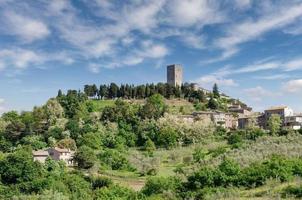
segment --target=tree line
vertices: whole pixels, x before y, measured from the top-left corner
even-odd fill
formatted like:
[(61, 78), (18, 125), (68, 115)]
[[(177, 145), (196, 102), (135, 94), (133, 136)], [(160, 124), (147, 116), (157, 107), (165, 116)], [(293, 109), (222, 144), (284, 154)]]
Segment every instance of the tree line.
[[(206, 102), (206, 94), (201, 90), (196, 90), (193, 85), (195, 84), (185, 83), (180, 86), (174, 86), (166, 83), (150, 84), (134, 85), (128, 84), (124, 84), (118, 85), (115, 83), (111, 83), (108, 85), (102, 83), (99, 87), (95, 84), (89, 85), (84, 85), (84, 92), (89, 98), (108, 99), (122, 98), (125, 99), (142, 99), (147, 98), (155, 94), (159, 94), (167, 98), (185, 98), (191, 100), (197, 100), (201, 102)], [(217, 85), (215, 87), (217, 90)]]

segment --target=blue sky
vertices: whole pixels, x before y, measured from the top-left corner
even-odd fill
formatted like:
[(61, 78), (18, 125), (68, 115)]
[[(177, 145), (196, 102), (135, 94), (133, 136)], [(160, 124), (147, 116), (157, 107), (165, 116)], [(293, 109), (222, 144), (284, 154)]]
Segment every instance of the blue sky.
[(137, 84), (155, 82), (165, 82), (167, 64), (178, 63), (183, 65), (185, 82), (198, 82), (202, 87), (209, 88), (216, 82), (222, 91), (236, 98), (240, 98), (258, 111), (273, 105), (287, 105), (302, 113), (302, 0), (150, 0), (51, 0), (47, 1), (31, 0), (24, 1), (14, 0), (0, 0), (0, 113), (13, 109), (18, 110), (31, 110), (32, 106), (44, 104), (47, 99), (56, 95), (59, 89), (82, 89), (83, 85), (93, 83), (99, 84), (112, 82)]

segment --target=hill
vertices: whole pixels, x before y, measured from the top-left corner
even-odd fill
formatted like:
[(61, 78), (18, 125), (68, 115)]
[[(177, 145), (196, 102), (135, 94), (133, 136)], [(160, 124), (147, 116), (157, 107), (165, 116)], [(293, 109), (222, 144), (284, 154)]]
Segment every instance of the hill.
[[(230, 100), (213, 94), (205, 95), (204, 102), (190, 96), (165, 98), (157, 93), (141, 98), (134, 99), (130, 98), (99, 99), (95, 97), (88, 98), (86, 93), (71, 90), (64, 94), (60, 91), (58, 96), (47, 101), (45, 105), (34, 108), (32, 112), (19, 113), (12, 111), (4, 114), (0, 119), (0, 198), (5, 199), (165, 199), (244, 199), (301, 198), (301, 185), (302, 167), (301, 131), (279, 130), (273, 133), (252, 126), (244, 130), (228, 130), (216, 124), (200, 120), (190, 121), (180, 117), (198, 110), (202, 108), (209, 109), (208, 105), (211, 98), (220, 105)], [(47, 152), (60, 152), (63, 157), (56, 157)]]

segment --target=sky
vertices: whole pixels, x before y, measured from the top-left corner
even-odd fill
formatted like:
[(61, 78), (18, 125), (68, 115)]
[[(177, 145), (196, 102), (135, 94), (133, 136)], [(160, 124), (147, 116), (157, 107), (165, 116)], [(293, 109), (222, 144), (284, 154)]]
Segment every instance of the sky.
[(217, 83), (221, 91), (235, 98), (239, 98), (257, 111), (276, 105), (288, 105), (297, 112), (302, 112), (302, 0), (134, 0), (18, 0), (0, 0), (0, 114), (12, 110), (29, 110), (46, 102), (50, 97), (54, 97), (59, 89), (82, 89), (84, 84), (109, 84), (109, 82), (138, 84), (166, 82), (166, 66), (175, 63), (183, 65), (185, 82), (194, 82), (205, 88), (210, 89), (214, 83)]

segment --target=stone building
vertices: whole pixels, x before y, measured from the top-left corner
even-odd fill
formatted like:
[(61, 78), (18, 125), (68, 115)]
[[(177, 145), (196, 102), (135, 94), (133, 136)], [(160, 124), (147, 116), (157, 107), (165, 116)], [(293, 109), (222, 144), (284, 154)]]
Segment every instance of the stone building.
[(213, 122), (216, 126), (220, 126), (227, 129), (236, 129), (238, 126), (238, 119), (232, 113), (228, 113), (216, 111), (202, 111), (198, 112), (194, 112), (192, 115), (196, 118), (194, 119), (199, 120), (210, 122), (209, 121)]
[(266, 127), (266, 123), (267, 123), (265, 118), (265, 114), (263, 113), (252, 113), (254, 114), (242, 116), (238, 118), (238, 128), (240, 129), (244, 129), (253, 127), (264, 128)]
[(63, 149), (56, 147), (54, 148), (50, 148), (45, 150), (41, 150), (33, 151), (33, 155), (34, 161), (38, 161), (42, 163), (45, 163), (45, 160), (49, 157), (56, 161), (60, 160), (65, 162), (67, 166), (71, 166), (74, 164), (73, 159), (74, 155), (74, 151), (72, 151), (69, 149)]
[(284, 123), (284, 127), (287, 128), (295, 130), (298, 130), (302, 128), (302, 116), (300, 113), (299, 115), (289, 116), (285, 117)]
[(183, 74), (183, 70), (181, 65), (177, 64), (175, 64), (167, 66), (167, 83), (174, 86), (181, 86), (182, 84)]

